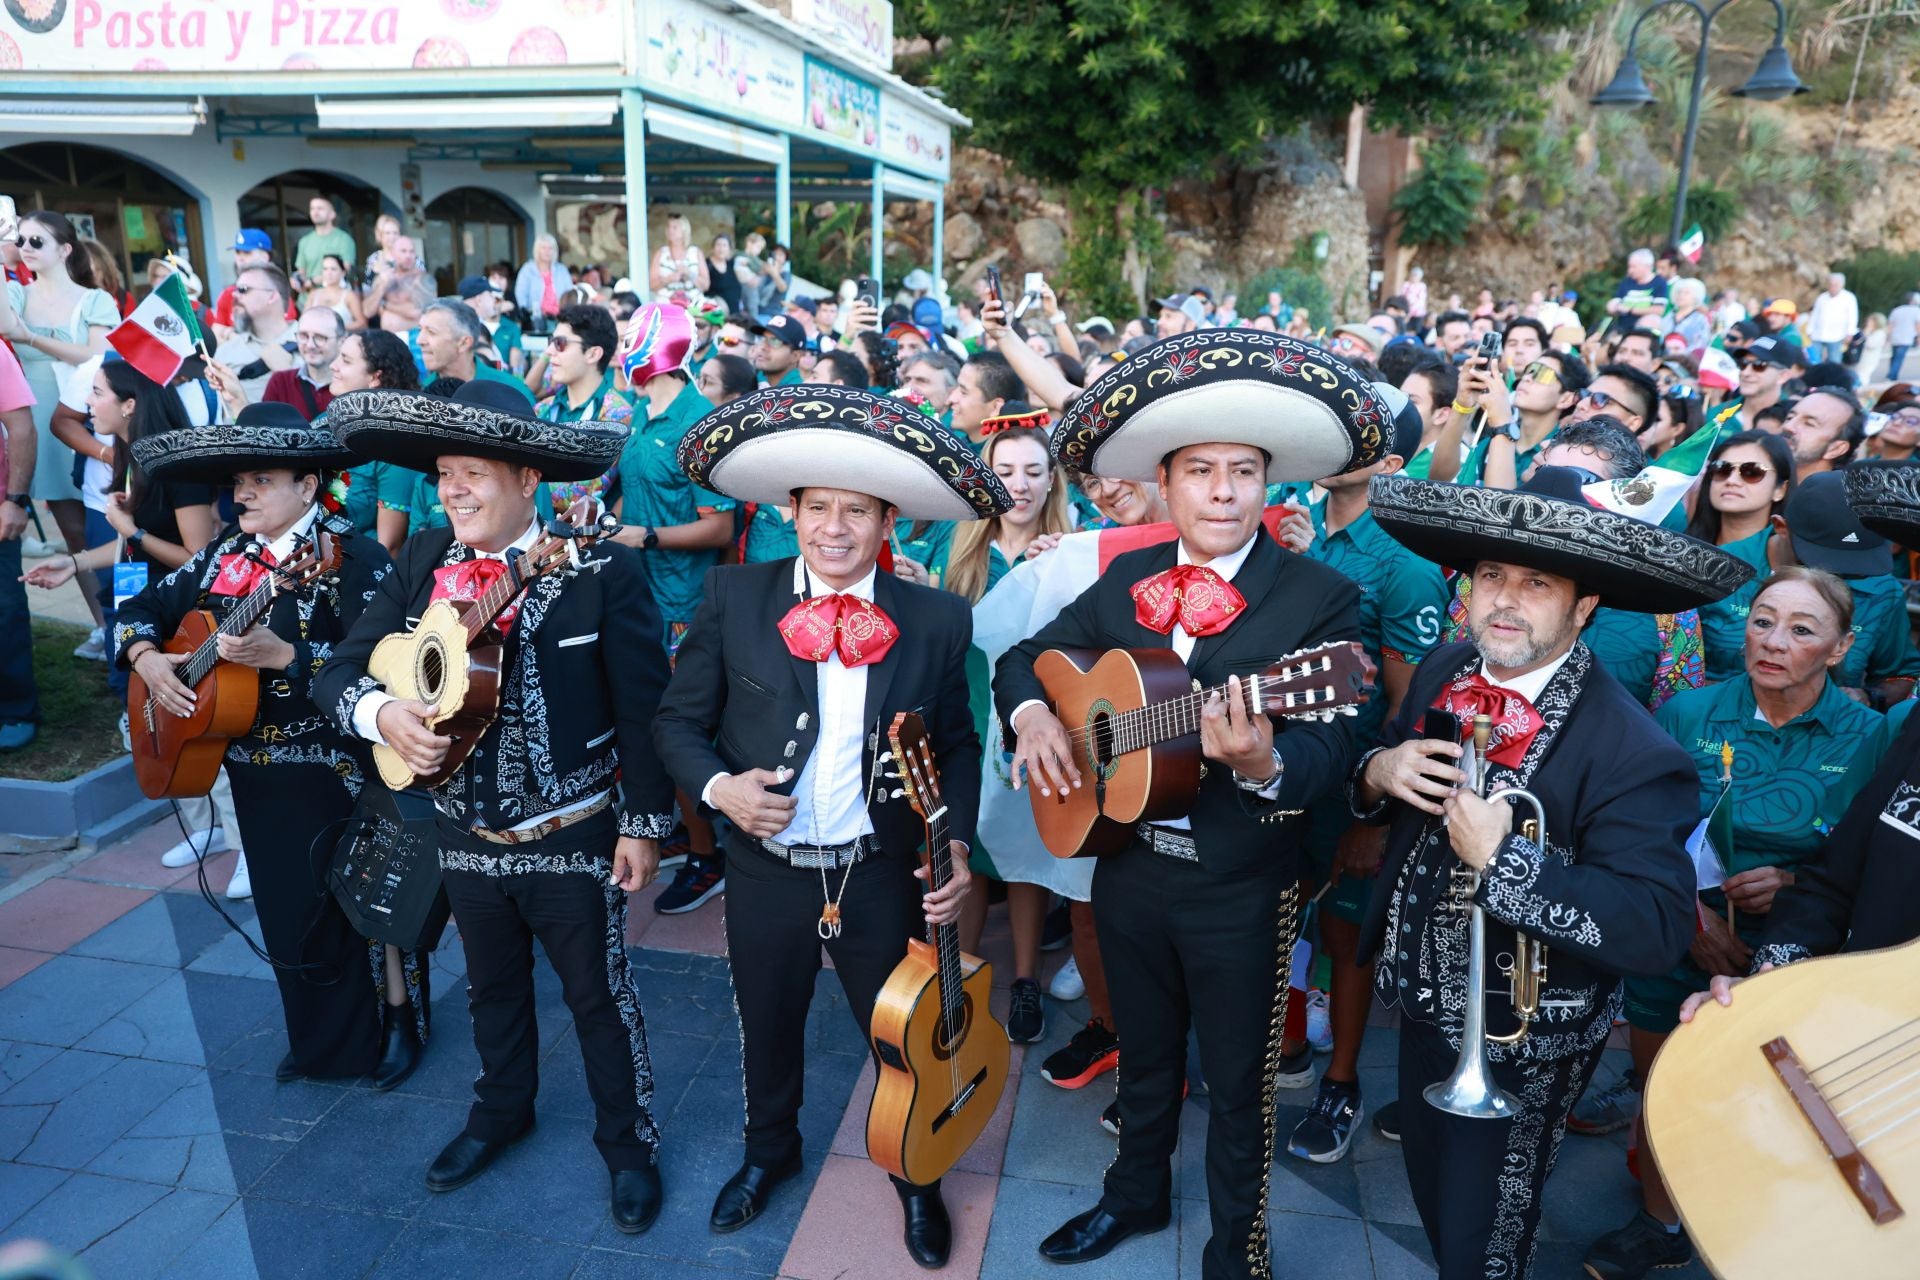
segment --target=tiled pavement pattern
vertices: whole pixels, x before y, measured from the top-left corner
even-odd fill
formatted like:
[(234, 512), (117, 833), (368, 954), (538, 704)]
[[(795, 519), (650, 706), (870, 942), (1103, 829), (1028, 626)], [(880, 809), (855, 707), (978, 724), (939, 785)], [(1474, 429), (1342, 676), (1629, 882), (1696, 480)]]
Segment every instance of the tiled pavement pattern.
[[(0, 1241), (33, 1236), (78, 1253), (98, 1279), (284, 1280), (489, 1274), (523, 1278), (888, 1280), (917, 1273), (898, 1244), (899, 1214), (888, 1181), (863, 1158), (870, 1073), (830, 971), (823, 973), (807, 1039), (806, 1172), (755, 1225), (721, 1237), (705, 1227), (712, 1194), (740, 1159), (739, 1044), (724, 960), (719, 903), (686, 917), (656, 917), (645, 894), (635, 903), (632, 938), (654, 1058), (668, 1206), (652, 1232), (629, 1238), (611, 1228), (578, 1051), (551, 970), (539, 965), (543, 1082), (536, 1132), (476, 1184), (439, 1196), (421, 1184), (425, 1163), (460, 1128), (476, 1067), (455, 936), (435, 956), (434, 1040), (420, 1072), (390, 1095), (349, 1084), (274, 1084), (271, 1070), (284, 1051), (277, 999), (264, 967), (201, 899), (194, 871), (165, 871), (156, 858), (175, 833), (163, 823), (23, 889), (27, 862), (0, 858), (0, 938)], [(1096, 1119), (1112, 1095), (1111, 1076), (1075, 1093), (1041, 1081), (1037, 1062), (1068, 1037), (1084, 1007), (1050, 1004), (1047, 1043), (1014, 1055), (1017, 1078), (986, 1137), (944, 1184), (957, 1235), (951, 1276), (1196, 1277), (1209, 1223), (1200, 1163), (1206, 1120), (1203, 1096), (1188, 1102), (1177, 1161), (1175, 1226), (1088, 1266), (1055, 1273), (1034, 1252), (1046, 1232), (1093, 1202), (1113, 1144)], [(1347, 1162), (1313, 1167), (1280, 1155), (1272, 1183), (1277, 1274), (1321, 1280), (1392, 1280), (1433, 1274), (1395, 1148), (1366, 1130)], [(1619, 1141), (1569, 1139), (1548, 1197), (1542, 1277), (1575, 1277), (1585, 1241), (1625, 1220), (1632, 1204)], [(1379, 1026), (1368, 1039), (1361, 1081), (1370, 1102), (1392, 1096), (1393, 1031)], [(1283, 1091), (1279, 1132), (1288, 1133), (1311, 1094)], [(213, 888), (225, 885), (231, 854), (209, 860)], [(986, 951), (1006, 973), (1005, 938), (990, 935)]]

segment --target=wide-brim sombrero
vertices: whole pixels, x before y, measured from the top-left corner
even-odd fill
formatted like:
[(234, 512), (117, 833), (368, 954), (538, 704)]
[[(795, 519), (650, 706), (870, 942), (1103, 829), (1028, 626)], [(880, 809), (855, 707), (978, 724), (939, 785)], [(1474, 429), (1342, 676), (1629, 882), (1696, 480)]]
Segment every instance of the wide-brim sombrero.
[(1582, 589), (1597, 592), (1606, 607), (1639, 613), (1675, 613), (1722, 599), (1752, 578), (1754, 567), (1708, 542), (1594, 505), (1582, 495), (1580, 475), (1563, 467), (1539, 468), (1521, 489), (1507, 490), (1432, 481), (1398, 474), (1374, 477), (1369, 486), (1369, 507), (1381, 528), (1419, 556), (1467, 574), (1485, 559), (1520, 565), (1574, 580)]
[(1842, 472), (1848, 505), (1865, 527), (1905, 547), (1920, 547), (1920, 462), (1884, 460), (1868, 460), (1855, 463)]
[(1162, 458), (1182, 447), (1206, 443), (1236, 443), (1257, 447), (1269, 454), (1269, 482), (1312, 481), (1373, 464), (1388, 451), (1393, 413), (1358, 372), (1327, 352), (1283, 335), (1248, 329), (1205, 329), (1168, 338), (1146, 347), (1106, 373), (1075, 400), (1054, 433), (1054, 457), (1065, 467), (1106, 478), (1155, 481)]
[(240, 472), (281, 469), (338, 471), (354, 465), (360, 460), (336, 438), (324, 422), (311, 425), (290, 405), (263, 402), (243, 407), (235, 423), (178, 429), (131, 442), (135, 460), (152, 479), (191, 483), (228, 484)]
[(971, 520), (1003, 514), (1013, 504), (1003, 485), (969, 443), (907, 404), (886, 395), (830, 384), (799, 384), (762, 389), (713, 411), (689, 428), (678, 447), (677, 462), (693, 482), (744, 502), (785, 504), (797, 488), (822, 487), (864, 492), (896, 507), (902, 516), (917, 520)]
[(435, 475), (441, 456), (482, 457), (533, 468), (547, 481), (572, 482), (599, 478), (616, 462), (631, 431), (626, 425), (607, 422), (552, 423), (534, 416), (526, 400), (511, 385), (489, 380), (469, 380), (449, 398), (419, 392), (373, 389), (349, 392), (331, 401), (326, 420), (342, 443), (359, 456)]

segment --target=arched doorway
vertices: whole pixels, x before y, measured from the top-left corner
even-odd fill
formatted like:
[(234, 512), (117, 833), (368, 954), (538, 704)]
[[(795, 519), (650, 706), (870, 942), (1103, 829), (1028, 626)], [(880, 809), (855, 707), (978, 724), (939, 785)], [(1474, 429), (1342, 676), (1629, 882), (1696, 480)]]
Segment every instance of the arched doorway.
[(434, 276), (440, 294), (449, 296), (463, 276), (484, 274), (488, 264), (504, 261), (517, 268), (526, 253), (526, 220), (523, 213), (499, 195), (481, 188), (461, 187), (445, 192), (426, 206), (424, 260)]
[(204, 278), (207, 268), (199, 198), (155, 168), (120, 153), (82, 144), (39, 141), (0, 149), (0, 190), (13, 195), (21, 213), (48, 208), (68, 215), (82, 236), (100, 240), (118, 265), (128, 289), (145, 294), (147, 261), (170, 252), (183, 253)]
[(364, 263), (365, 256), (376, 246), (375, 226), (381, 212), (398, 212), (377, 189), (350, 177), (323, 171), (291, 170), (253, 186), (239, 201), (240, 226), (265, 230), (273, 239), (275, 261), (290, 271), (294, 268), (294, 251), (300, 237), (313, 229), (308, 207), (315, 196), (325, 196), (336, 209), (337, 226), (351, 234), (357, 250), (356, 265)]

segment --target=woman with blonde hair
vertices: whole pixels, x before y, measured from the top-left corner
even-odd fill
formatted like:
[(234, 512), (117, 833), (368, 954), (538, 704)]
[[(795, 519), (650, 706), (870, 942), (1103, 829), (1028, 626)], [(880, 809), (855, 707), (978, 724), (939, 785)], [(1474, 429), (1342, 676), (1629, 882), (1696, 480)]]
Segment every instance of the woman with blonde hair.
[(693, 245), (690, 221), (685, 215), (673, 214), (666, 219), (666, 242), (657, 253), (650, 270), (650, 285), (655, 303), (689, 306), (693, 296), (706, 293), (710, 286), (710, 273), (703, 253)]
[[(1006, 404), (1001, 415), (983, 422), (985, 460), (1005, 485), (1015, 504), (1006, 514), (992, 519), (962, 523), (954, 532), (941, 585), (976, 603), (1022, 559), (1042, 552), (1071, 530), (1067, 484), (1050, 459), (1044, 413), (1017, 401)], [(1002, 848), (999, 864), (976, 834), (970, 865), (977, 874), (958, 926), (962, 949), (976, 955), (990, 897), (986, 877), (1004, 882), (1015, 958), (1007, 1030), (1017, 1044), (1040, 1040), (1045, 1028), (1041, 987), (1037, 979), (1042, 934), (1052, 889), (1046, 878), (1054, 860), (1041, 850), (1042, 865), (1031, 865), (1032, 852)], [(968, 675), (974, 712), (989, 756), (982, 787), (1009, 786), (999, 734), (994, 731), (989, 672), (984, 654), (977, 648), (969, 650)]]

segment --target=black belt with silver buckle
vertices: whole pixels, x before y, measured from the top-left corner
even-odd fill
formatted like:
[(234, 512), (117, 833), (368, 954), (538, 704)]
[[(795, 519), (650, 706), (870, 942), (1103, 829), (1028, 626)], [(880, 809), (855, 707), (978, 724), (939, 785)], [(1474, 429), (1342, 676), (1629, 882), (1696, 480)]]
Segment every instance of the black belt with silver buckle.
[(1154, 852), (1193, 863), (1199, 861), (1195, 839), (1190, 833), (1163, 828), (1145, 822), (1136, 825), (1135, 835)]
[(851, 842), (835, 845), (782, 844), (770, 838), (758, 841), (760, 847), (771, 855), (796, 868), (807, 869), (833, 869), (850, 865), (880, 851), (880, 844), (876, 835), (866, 834)]

